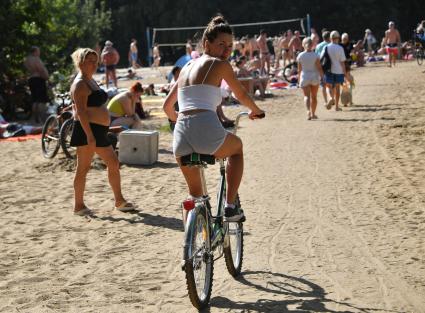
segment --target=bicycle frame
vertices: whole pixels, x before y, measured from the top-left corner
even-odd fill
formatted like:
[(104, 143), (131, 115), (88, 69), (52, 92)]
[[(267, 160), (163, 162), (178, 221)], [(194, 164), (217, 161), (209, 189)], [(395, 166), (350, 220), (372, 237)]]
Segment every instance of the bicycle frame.
[[(192, 251), (192, 247), (193, 243), (189, 240), (195, 229), (189, 227), (195, 225), (193, 220), (195, 217), (194, 211), (199, 213), (199, 210), (205, 210), (206, 214), (207, 232), (207, 238), (210, 238), (210, 246), (206, 248), (208, 253), (210, 253), (223, 243), (227, 229), (224, 229), (223, 220), (226, 190), (226, 180), (225, 159), (219, 159), (220, 173), (220, 182), (217, 194), (217, 208), (216, 215), (213, 217), (211, 210), (210, 197), (208, 194), (204, 170), (206, 165), (199, 166), (202, 188), (202, 192), (203, 196), (201, 198), (195, 199), (195, 208), (188, 213), (185, 231), (191, 235), (186, 237), (186, 241), (183, 246), (190, 248), (183, 251)], [(248, 112), (242, 112), (237, 115), (235, 122), (235, 125), (233, 130), (233, 134), (236, 134), (239, 123), (241, 117), (248, 116)], [(187, 260), (191, 256), (184, 254), (184, 260)], [(217, 258), (222, 257), (222, 250), (220, 254)], [(186, 254), (194, 255), (194, 253), (192, 252)]]

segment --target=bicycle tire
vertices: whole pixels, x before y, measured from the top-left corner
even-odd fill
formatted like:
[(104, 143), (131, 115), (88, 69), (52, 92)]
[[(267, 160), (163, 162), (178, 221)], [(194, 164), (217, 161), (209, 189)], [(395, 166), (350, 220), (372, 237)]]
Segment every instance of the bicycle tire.
[(72, 119), (67, 119), (63, 124), (60, 130), (60, 144), (64, 153), (68, 159), (75, 159), (76, 157), (76, 148), (70, 146), (70, 141), (72, 133), (73, 127), (73, 119), (71, 118)]
[(59, 149), (60, 145), (60, 128), (59, 130), (60, 124), (58, 118), (54, 115), (50, 115), (47, 119), (43, 126), (42, 132), (41, 143), (42, 153), (45, 158), (53, 158), (57, 153)]
[(424, 55), (424, 51), (419, 49), (416, 50), (416, 55), (415, 55), (418, 65), (420, 65), (420, 67), (423, 63)]
[[(225, 222), (225, 238), (223, 246), (223, 250), (226, 266), (228, 271), (233, 277), (237, 277), (241, 272), (242, 268), (244, 247), (243, 227), (243, 223), (239, 222)], [(240, 206), (240, 200), (238, 194), (236, 201), (236, 205)]]
[[(184, 258), (185, 262), (184, 268), (185, 272), (188, 294), (191, 302), (194, 307), (200, 310), (208, 306), (210, 299), (212, 290), (214, 261), (212, 254), (210, 251), (210, 241), (209, 228), (206, 215), (206, 209), (200, 205), (188, 213), (187, 226), (185, 236)], [(200, 235), (203, 242), (204, 247), (198, 246), (196, 242)], [(204, 286), (198, 286), (200, 281)]]
[(291, 62), (284, 67), (283, 70), (282, 74), (285, 80), (289, 83), (297, 83), (293, 81), (292, 77), (297, 76), (298, 68), (298, 63), (296, 62)]

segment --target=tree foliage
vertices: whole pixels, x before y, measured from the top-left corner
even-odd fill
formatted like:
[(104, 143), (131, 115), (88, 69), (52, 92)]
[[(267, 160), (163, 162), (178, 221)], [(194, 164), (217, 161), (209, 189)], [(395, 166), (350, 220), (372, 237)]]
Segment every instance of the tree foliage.
[(51, 72), (70, 64), (69, 56), (74, 49), (79, 46), (93, 47), (104, 36), (104, 32), (109, 31), (111, 26), (110, 20), (111, 12), (107, 10), (103, 1), (87, 0), (83, 1), (73, 0), (2, 0), (0, 6), (0, 27), (2, 31), (2, 45), (0, 55), (0, 71), (10, 76), (23, 75), (22, 63), (31, 46), (39, 46), (42, 52), (42, 57)]
[[(31, 45), (37, 45), (41, 47), (43, 59), (51, 71), (70, 63), (69, 54), (79, 46), (95, 47), (96, 43), (102, 43), (106, 40), (111, 40), (122, 56), (127, 56), (130, 40), (135, 37), (138, 41), (141, 59), (146, 60), (148, 50), (146, 33), (147, 27), (173, 27), (206, 25), (210, 18), (218, 12), (222, 13), (230, 23), (241, 23), (288, 19), (303, 17), (310, 13), (312, 26), (319, 30), (325, 27), (349, 33), (352, 39), (362, 39), (366, 28), (371, 28), (378, 38), (382, 37), (390, 19), (395, 21), (404, 39), (410, 37), (411, 31), (421, 19), (425, 18), (423, 14), (423, 0), (407, 0), (403, 1), (385, 0), (330, 1), (308, 0), (291, 1), (287, 0), (270, 0), (266, 1), (250, 0), (241, 1), (229, 0), (180, 0), (157, 0), (153, 1), (141, 0), (1, 0), (0, 5), (0, 26), (2, 30), (0, 57), (0, 71), (18, 74), (22, 72), (22, 60)], [(271, 25), (264, 27), (274, 36), (289, 27), (284, 25)], [(237, 35), (258, 33), (259, 28), (236, 29)], [(126, 62), (126, 57), (121, 57), (122, 65)], [(183, 35), (176, 33), (169, 35), (177, 37)], [(294, 29), (298, 25), (289, 25)]]

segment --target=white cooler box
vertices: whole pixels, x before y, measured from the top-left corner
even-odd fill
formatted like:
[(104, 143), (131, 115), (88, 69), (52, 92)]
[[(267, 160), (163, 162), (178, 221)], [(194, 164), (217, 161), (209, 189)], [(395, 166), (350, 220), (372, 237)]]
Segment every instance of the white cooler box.
[(154, 163), (158, 160), (158, 149), (159, 133), (156, 131), (147, 131), (131, 130), (127, 130), (119, 133), (119, 161), (122, 163), (138, 165), (150, 165)]

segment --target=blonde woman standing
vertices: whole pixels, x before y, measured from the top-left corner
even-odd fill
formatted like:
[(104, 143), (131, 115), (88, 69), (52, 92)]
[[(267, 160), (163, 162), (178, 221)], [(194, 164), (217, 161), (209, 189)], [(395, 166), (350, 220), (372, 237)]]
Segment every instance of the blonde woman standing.
[(108, 178), (114, 194), (116, 209), (123, 211), (129, 211), (134, 209), (133, 205), (125, 200), (122, 194), (121, 189), (119, 166), (118, 158), (112, 148), (107, 135), (109, 128), (110, 120), (108, 111), (104, 105), (107, 99), (107, 94), (97, 84), (93, 78), (93, 74), (96, 72), (99, 56), (94, 50), (87, 48), (79, 48), (71, 55), (76, 69), (78, 72), (71, 86), (70, 92), (73, 103), (74, 125), (70, 144), (77, 147), (77, 166), (74, 181), (75, 202), (74, 209), (74, 214), (79, 215), (88, 215), (93, 214), (91, 210), (87, 208), (83, 200), (86, 182), (86, 176), (91, 166), (91, 162), (95, 153), (99, 155), (106, 164), (108, 171)]
[(304, 102), (306, 106), (307, 110), (307, 119), (309, 120), (318, 118), (316, 114), (317, 102), (317, 95), (321, 78), (323, 78), (323, 71), (320, 63), (319, 56), (314, 52), (313, 47), (313, 42), (310, 37), (306, 37), (302, 42), (302, 44), (305, 50), (297, 56), (298, 68), (298, 78), (299, 86), (302, 88), (304, 96)]

